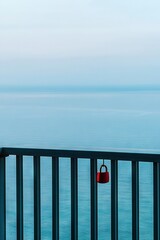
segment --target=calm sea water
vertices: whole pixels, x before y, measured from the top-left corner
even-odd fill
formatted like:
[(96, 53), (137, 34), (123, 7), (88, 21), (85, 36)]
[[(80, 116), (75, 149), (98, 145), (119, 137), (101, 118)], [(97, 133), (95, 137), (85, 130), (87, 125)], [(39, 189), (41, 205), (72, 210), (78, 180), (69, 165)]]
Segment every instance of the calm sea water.
[[(94, 93), (33, 93), (20, 93), (16, 92), (0, 94), (1, 127), (0, 140), (2, 147), (28, 147), (47, 148), (70, 149), (99, 150), (112, 150), (119, 151), (124, 150), (134, 152), (160, 152), (160, 92), (139, 91), (129, 92), (125, 91), (121, 92)], [(152, 226), (153, 222), (152, 195), (153, 189), (152, 182), (152, 165), (149, 163), (140, 163), (140, 239), (151, 240), (153, 235)], [(119, 240), (127, 240), (131, 239), (131, 164), (126, 162), (119, 162)], [(79, 238), (82, 240), (90, 239), (90, 192), (89, 187), (90, 185), (89, 160), (82, 158), (79, 162)], [(69, 169), (70, 163), (69, 159), (60, 159), (60, 239), (70, 239), (70, 173)], [(41, 158), (41, 172), (42, 230), (42, 239), (48, 240), (51, 239), (51, 196), (51, 158)], [(27, 240), (33, 240), (33, 167), (32, 158), (28, 157), (24, 157), (24, 238)], [(16, 210), (15, 201), (16, 197), (15, 182), (15, 157), (9, 157), (7, 161), (7, 239), (12, 240), (16, 239)], [(110, 239), (110, 184), (98, 185), (99, 227), (99, 240)], [(110, 171), (110, 161), (106, 162)], [(98, 162), (100, 167), (101, 161)]]

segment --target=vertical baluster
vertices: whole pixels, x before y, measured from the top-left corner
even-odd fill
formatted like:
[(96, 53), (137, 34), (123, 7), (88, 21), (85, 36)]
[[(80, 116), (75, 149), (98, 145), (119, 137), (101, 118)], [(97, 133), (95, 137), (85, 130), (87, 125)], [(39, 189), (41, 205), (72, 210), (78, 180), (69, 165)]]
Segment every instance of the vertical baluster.
[(91, 184), (91, 239), (93, 240), (97, 240), (98, 238), (98, 211), (97, 194), (97, 184), (96, 180), (97, 166), (97, 159), (92, 159), (90, 160), (90, 164)]
[(34, 240), (41, 240), (41, 202), (40, 185), (40, 157), (36, 156), (34, 156)]
[(71, 158), (71, 239), (73, 240), (77, 240), (78, 238), (78, 167), (77, 158)]
[(23, 157), (17, 155), (16, 158), (16, 194), (17, 198), (16, 200), (17, 218), (17, 240), (23, 240)]
[(153, 163), (153, 215), (153, 226), (154, 240), (160, 239), (160, 163), (155, 163), (157, 162)]
[(5, 161), (6, 161), (5, 157), (0, 157), (0, 240), (6, 240), (6, 178), (5, 165)]
[(132, 240), (139, 240), (139, 162), (135, 161), (133, 161), (132, 164)]
[(52, 160), (52, 240), (59, 240), (59, 159), (57, 157), (53, 157)]
[(116, 160), (111, 160), (111, 240), (118, 240), (118, 161)]

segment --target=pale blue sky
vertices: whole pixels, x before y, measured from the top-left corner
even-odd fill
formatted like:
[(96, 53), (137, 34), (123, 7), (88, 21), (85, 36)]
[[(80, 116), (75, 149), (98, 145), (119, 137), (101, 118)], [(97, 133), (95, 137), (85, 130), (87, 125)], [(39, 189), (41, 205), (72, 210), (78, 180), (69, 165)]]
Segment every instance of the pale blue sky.
[(0, 0), (0, 84), (35, 84), (78, 85), (87, 85), (135, 84), (138, 83), (143, 84), (160, 83), (160, 13), (160, 1), (156, 0), (149, 1), (107, 0), (81, 0), (77, 1), (71, 0), (26, 0)]

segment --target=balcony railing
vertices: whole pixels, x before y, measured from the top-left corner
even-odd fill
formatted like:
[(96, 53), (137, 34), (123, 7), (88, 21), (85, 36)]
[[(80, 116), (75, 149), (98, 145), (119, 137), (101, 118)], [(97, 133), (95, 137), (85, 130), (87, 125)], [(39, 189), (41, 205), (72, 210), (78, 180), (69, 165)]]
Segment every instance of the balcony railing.
[(90, 212), (91, 216), (90, 231), (90, 236), (91, 240), (98, 240), (98, 213), (96, 173), (97, 171), (97, 160), (102, 159), (108, 159), (111, 163), (111, 240), (118, 240), (118, 161), (129, 161), (131, 164), (132, 176), (131, 174), (132, 190), (132, 240), (139, 240), (139, 162), (152, 162), (153, 168), (153, 239), (156, 240), (160, 239), (160, 154), (154, 154), (131, 153), (113, 152), (82, 151), (62, 150), (30, 149), (16, 148), (1, 148), (0, 155), (0, 240), (6, 240), (6, 158), (11, 155), (16, 156), (16, 228), (17, 240), (21, 240), (24, 238), (23, 199), (23, 156), (33, 156), (34, 189), (34, 240), (41, 240), (41, 200), (40, 161), (41, 157), (52, 157), (52, 240), (59, 240), (59, 158), (70, 158), (71, 184), (71, 240), (78, 240), (78, 163), (79, 159), (90, 159)]

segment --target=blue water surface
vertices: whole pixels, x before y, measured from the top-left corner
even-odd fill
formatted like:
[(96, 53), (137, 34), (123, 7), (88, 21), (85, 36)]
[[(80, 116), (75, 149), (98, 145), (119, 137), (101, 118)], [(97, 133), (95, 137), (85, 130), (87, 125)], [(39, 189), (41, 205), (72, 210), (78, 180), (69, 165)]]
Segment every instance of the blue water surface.
[[(117, 92), (90, 93), (79, 93), (70, 92), (56, 93), (46, 92), (36, 93), (8, 92), (0, 94), (1, 128), (0, 140), (1, 142), (1, 147), (21, 147), (65, 149), (101, 150), (141, 152), (160, 152), (160, 106), (160, 91), (132, 91), (115, 91)], [(152, 198), (153, 190), (153, 184), (152, 163), (140, 163), (140, 240), (153, 240), (153, 202)], [(131, 163), (119, 161), (119, 240), (127, 240), (131, 239), (132, 230), (131, 213)], [(79, 193), (78, 203), (79, 217), (79, 239), (84, 240), (90, 239), (90, 163), (88, 159), (80, 159), (78, 163)], [(52, 214), (51, 201), (52, 197), (51, 188), (51, 159), (42, 157), (41, 160), (41, 207), (42, 239), (47, 240), (51, 239), (52, 234), (51, 225)], [(70, 159), (60, 159), (60, 239), (67, 240), (71, 238), (70, 225), (71, 214), (70, 213)], [(33, 158), (24, 156), (24, 239), (28, 240), (32, 240), (34, 235), (33, 222)], [(14, 156), (7, 158), (7, 240), (16, 240), (16, 178), (15, 174), (16, 168)], [(110, 239), (110, 222), (111, 215), (110, 208), (111, 204), (110, 197), (111, 192), (110, 183), (98, 186), (98, 230), (99, 240)], [(110, 162), (106, 161), (109, 171), (110, 169)], [(98, 160), (99, 167), (102, 160)]]

